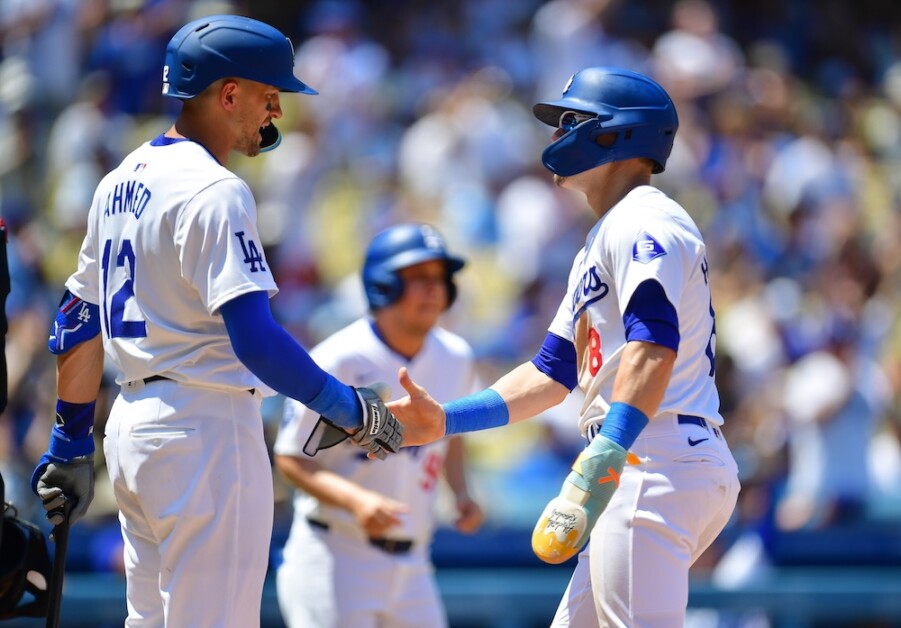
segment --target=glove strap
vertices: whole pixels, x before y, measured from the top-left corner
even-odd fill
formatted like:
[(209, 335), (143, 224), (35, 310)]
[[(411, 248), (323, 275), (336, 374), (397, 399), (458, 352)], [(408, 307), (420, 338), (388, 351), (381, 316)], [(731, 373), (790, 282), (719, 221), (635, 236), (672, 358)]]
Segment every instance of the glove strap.
[(51, 433), (49, 446), (47, 454), (55, 460), (65, 463), (70, 463), (77, 457), (93, 454), (95, 450), (93, 435), (89, 435), (85, 437), (74, 439), (56, 426), (55, 425)]

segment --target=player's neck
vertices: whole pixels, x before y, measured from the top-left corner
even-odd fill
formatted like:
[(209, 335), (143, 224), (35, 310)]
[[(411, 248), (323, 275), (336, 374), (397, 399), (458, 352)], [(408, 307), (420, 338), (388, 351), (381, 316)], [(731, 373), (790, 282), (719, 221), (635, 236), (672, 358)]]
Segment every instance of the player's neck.
[(413, 359), (420, 351), (425, 341), (425, 335), (405, 327), (390, 317), (378, 316), (373, 323), (377, 334), (384, 344), (394, 352), (409, 360)]
[[(635, 169), (627, 167), (617, 172), (611, 172), (611, 176), (606, 177), (602, 180), (599, 180), (585, 192), (588, 203), (599, 219), (637, 187), (650, 184), (651, 174), (643, 169)], [(619, 162), (611, 165), (615, 166), (628, 162)]]
[(166, 137), (182, 137), (201, 144), (223, 166), (227, 166), (228, 159), (231, 151), (227, 136), (218, 125), (214, 124), (207, 118), (189, 115), (183, 111), (174, 124), (166, 133)]

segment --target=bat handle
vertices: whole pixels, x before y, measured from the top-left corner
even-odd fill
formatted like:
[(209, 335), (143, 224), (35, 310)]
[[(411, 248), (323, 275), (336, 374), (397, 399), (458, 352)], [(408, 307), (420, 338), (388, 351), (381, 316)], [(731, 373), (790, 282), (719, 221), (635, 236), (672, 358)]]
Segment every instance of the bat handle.
[(53, 571), (52, 570), (49, 592), (50, 592), (46, 628), (58, 628), (62, 597), (62, 588), (65, 570), (66, 558), (70, 524), (69, 517), (73, 503), (68, 497), (62, 507), (56, 510), (63, 515), (62, 522), (53, 527), (52, 536), (55, 545)]

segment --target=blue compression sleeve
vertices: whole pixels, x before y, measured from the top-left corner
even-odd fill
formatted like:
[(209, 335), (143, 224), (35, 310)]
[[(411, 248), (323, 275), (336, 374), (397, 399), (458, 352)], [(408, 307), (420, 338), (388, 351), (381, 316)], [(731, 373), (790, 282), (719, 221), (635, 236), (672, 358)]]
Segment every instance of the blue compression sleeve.
[(639, 409), (629, 404), (621, 402), (613, 402), (610, 407), (604, 419), (599, 433), (627, 450), (632, 446), (640, 433), (649, 422), (649, 418)]
[(280, 393), (298, 400), (336, 424), (349, 429), (360, 427), (362, 423), (362, 410), (359, 400), (351, 387), (340, 382), (320, 368), (301, 345), (273, 319), (267, 294), (261, 290), (242, 295), (222, 305), (220, 309), (234, 350), (239, 360), (262, 381)]
[(575, 348), (572, 342), (552, 333), (548, 332), (542, 346), (537, 354), (531, 361), (538, 370), (572, 391), (578, 384), (577, 358)]
[(661, 284), (655, 280), (646, 280), (639, 285), (633, 293), (623, 315), (623, 320), (627, 341), (641, 341), (665, 346), (678, 352), (680, 338), (678, 316), (675, 309), (668, 299)]
[(506, 425), (509, 421), (509, 411), (503, 398), (495, 391), (491, 389), (486, 389), (478, 393), (443, 404), (446, 417), (446, 435), (475, 431)]

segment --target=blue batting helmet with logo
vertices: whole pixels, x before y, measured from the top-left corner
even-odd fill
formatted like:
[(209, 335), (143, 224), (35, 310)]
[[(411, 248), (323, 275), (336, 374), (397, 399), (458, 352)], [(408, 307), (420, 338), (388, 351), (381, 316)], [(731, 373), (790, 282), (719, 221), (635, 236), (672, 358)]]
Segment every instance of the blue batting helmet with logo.
[(423, 224), (403, 224), (383, 230), (372, 239), (366, 253), (362, 276), (365, 292), (372, 311), (389, 306), (400, 298), (403, 292), (403, 283), (397, 273), (401, 269), (432, 260), (445, 261), (447, 268), (448, 298), (448, 307), (452, 304), (456, 297), (456, 287), (453, 281), (453, 275), (465, 265), (465, 260), (448, 252), (444, 239), (433, 227)]
[[(678, 126), (678, 118), (672, 99), (660, 85), (648, 77), (628, 70), (608, 67), (594, 67), (580, 71), (570, 78), (560, 99), (535, 104), (532, 111), (539, 120), (553, 127), (561, 126), (561, 118), (566, 111), (577, 114), (566, 118), (562, 127), (566, 132), (543, 151), (542, 161), (550, 171), (561, 176), (570, 176), (606, 163), (639, 157), (651, 159), (655, 165), (653, 173), (662, 172), (671, 151)], [(611, 144), (600, 145), (596, 139), (605, 134), (616, 134)]]
[(198, 95), (216, 80), (229, 77), (242, 78), (277, 87), (282, 91), (312, 94), (318, 93), (294, 76), (294, 49), (288, 38), (274, 27), (250, 18), (233, 15), (214, 15), (195, 20), (185, 25), (175, 34), (167, 45), (163, 75), (163, 95), (187, 100)]

